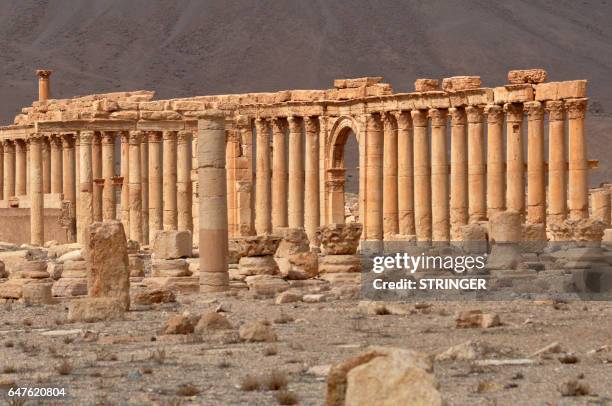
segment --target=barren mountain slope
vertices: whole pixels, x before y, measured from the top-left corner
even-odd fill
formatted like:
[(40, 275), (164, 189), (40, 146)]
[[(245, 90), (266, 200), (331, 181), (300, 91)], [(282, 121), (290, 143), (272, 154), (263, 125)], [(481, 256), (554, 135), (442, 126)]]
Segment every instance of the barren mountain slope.
[[(22, 106), (30, 104), (36, 93), (35, 69), (43, 66), (55, 70), (52, 80), (54, 98), (122, 89), (153, 89), (161, 97), (303, 88), (328, 88), (334, 78), (380, 74), (399, 91), (410, 91), (415, 78), (468, 74), (481, 75), (486, 86), (504, 84), (507, 69), (541, 66), (549, 71), (550, 80), (588, 78), (594, 118), (589, 121), (591, 158), (607, 159), (612, 131), (612, 88), (609, 77), (612, 67), (612, 2), (604, 0), (518, 1), (493, 2), (485, 0), (461, 1), (325, 1), (217, 1), (183, 0), (179, 1), (123, 0), (0, 1), (0, 121), (9, 123)], [(612, 170), (605, 167), (593, 179), (611, 178)]]

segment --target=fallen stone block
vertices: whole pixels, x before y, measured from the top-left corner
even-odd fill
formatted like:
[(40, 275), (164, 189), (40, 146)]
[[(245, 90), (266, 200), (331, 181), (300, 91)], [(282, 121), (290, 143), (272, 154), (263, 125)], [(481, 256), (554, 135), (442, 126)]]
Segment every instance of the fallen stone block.
[(240, 340), (248, 342), (273, 342), (278, 340), (277, 334), (267, 321), (263, 320), (256, 320), (247, 322), (242, 326), (240, 327), (239, 332)]
[(166, 289), (154, 289), (146, 291), (137, 293), (133, 298), (133, 302), (138, 305), (147, 305), (159, 303), (170, 303), (176, 301), (176, 297), (174, 293), (170, 290)]
[(537, 84), (545, 82), (547, 78), (547, 72), (543, 69), (527, 69), (523, 70), (510, 70), (508, 73), (508, 82), (512, 84)]
[(192, 254), (192, 236), (190, 231), (184, 231), (160, 231), (155, 234), (155, 238), (152, 245), (152, 253), (154, 259), (164, 259), (166, 260), (182, 258), (189, 258)]
[(321, 253), (328, 255), (351, 255), (356, 253), (363, 227), (360, 223), (350, 223), (346, 224), (331, 224), (320, 227), (317, 234), (317, 238), (321, 245)]
[(122, 299), (111, 297), (92, 297), (88, 298), (72, 300), (69, 305), (68, 321), (73, 322), (84, 322), (89, 323), (101, 321), (121, 320), (125, 312), (125, 304)]
[(414, 85), (415, 87), (415, 91), (417, 92), (440, 91), (441, 89), (440, 85), (439, 80), (435, 79), (429, 79), (421, 78), (416, 80)]
[(319, 261), (318, 268), (319, 274), (342, 273), (361, 272), (362, 268), (362, 258), (358, 255), (324, 255), (319, 257)]
[(444, 78), (442, 81), (442, 90), (446, 92), (453, 92), (472, 89), (476, 89), (481, 87), (481, 78), (478, 76), (456, 76), (454, 77)]

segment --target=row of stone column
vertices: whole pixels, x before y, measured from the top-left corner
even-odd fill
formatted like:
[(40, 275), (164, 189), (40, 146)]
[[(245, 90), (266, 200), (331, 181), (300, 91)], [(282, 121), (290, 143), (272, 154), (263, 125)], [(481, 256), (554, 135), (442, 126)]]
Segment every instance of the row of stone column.
[[(74, 134), (64, 134), (60, 137), (35, 134), (25, 140), (3, 140), (0, 156), (2, 199), (30, 194), (32, 216), (32, 244), (40, 245), (44, 242), (43, 199), (44, 193), (56, 193), (72, 203), (77, 216), (77, 240), (81, 241), (81, 233), (91, 222), (117, 219), (115, 188), (121, 184), (121, 218), (129, 238), (147, 244), (157, 230), (188, 230), (193, 232), (191, 166), (192, 133), (187, 131), (167, 131), (163, 132), (105, 132), (81, 131)], [(115, 140), (119, 133), (121, 140), (121, 176), (115, 176)]]
[[(255, 119), (256, 157), (255, 230), (257, 234), (271, 233), (276, 227), (304, 227), (310, 240), (313, 241), (320, 223), (319, 162), (319, 117), (292, 117), (271, 119), (259, 118)], [(273, 136), (270, 143), (270, 132)]]
[[(544, 224), (548, 221), (561, 221), (567, 217), (583, 218), (588, 216), (587, 161), (583, 122), (588, 99), (570, 99), (565, 101), (533, 102), (441, 109), (417, 110), (378, 114), (367, 114), (365, 136), (366, 160), (365, 239), (381, 240), (386, 236), (415, 234), (419, 241), (445, 241), (461, 239), (461, 225), (485, 220), (498, 211), (509, 209), (524, 213), (527, 224)], [(548, 178), (548, 206), (546, 195), (546, 178), (544, 118), (548, 112), (549, 139)], [(450, 155), (447, 143), (447, 126), (450, 117)], [(565, 120), (567, 116), (569, 145), (566, 146)], [(527, 116), (527, 133), (523, 132), (525, 112)], [(522, 151), (526, 140), (527, 156)], [(504, 122), (506, 127), (504, 144)]]

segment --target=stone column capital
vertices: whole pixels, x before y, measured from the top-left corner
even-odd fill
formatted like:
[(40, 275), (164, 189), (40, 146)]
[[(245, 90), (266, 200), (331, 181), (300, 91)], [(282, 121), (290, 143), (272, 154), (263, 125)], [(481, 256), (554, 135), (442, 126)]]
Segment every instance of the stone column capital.
[(226, 130), (226, 142), (229, 143), (239, 144), (241, 141), (240, 131), (235, 129), (230, 129)]
[(300, 117), (294, 116), (290, 116), (286, 118), (288, 123), (290, 133), (294, 133), (301, 132), (301, 122)]
[(102, 137), (100, 132), (99, 131), (95, 131), (94, 133), (93, 131), (92, 144), (97, 145), (101, 145), (102, 141)]
[(537, 101), (531, 101), (529, 102), (525, 102), (524, 104), (524, 108), (527, 112), (529, 121), (530, 120), (543, 120), (544, 114), (544, 110), (541, 102)]
[(550, 121), (560, 121), (564, 120), (564, 105), (562, 101), (546, 101), (545, 104), (545, 109), (548, 113)]
[(506, 122), (522, 122), (524, 113), (523, 109), (523, 105), (519, 103), (506, 103), (503, 108), (506, 115)]
[(366, 123), (366, 130), (369, 131), (382, 131), (383, 127), (382, 124), (382, 120), (379, 119), (376, 114), (370, 113), (366, 113), (364, 116)]
[(465, 125), (466, 123), (466, 114), (464, 109), (462, 108), (453, 107), (448, 109), (448, 112), (450, 116), (451, 120), (451, 126)]
[(427, 127), (428, 123), (428, 121), (427, 110), (411, 110), (411, 115), (414, 127)]
[(105, 131), (101, 133), (101, 141), (103, 145), (114, 145), (115, 139), (115, 132), (111, 131)]
[(51, 76), (53, 72), (52, 70), (40, 69), (41, 70), (36, 70), (36, 73), (39, 78), (42, 78), (47, 79)]
[(325, 182), (326, 186), (330, 191), (335, 192), (340, 192), (344, 190), (345, 180), (341, 179), (330, 179), (332, 180), (328, 180)]
[(129, 134), (129, 144), (132, 145), (140, 145), (141, 142), (143, 138), (143, 131), (137, 130), (135, 131), (130, 131)]
[(179, 143), (186, 143), (190, 141), (192, 133), (190, 131), (182, 130), (177, 132), (177, 139)]
[(28, 144), (44, 144), (44, 134), (40, 133), (33, 133), (29, 135), (27, 139)]
[(62, 138), (56, 134), (52, 134), (49, 138), (49, 140), (51, 148), (57, 148), (57, 149), (61, 148), (62, 144)]
[(81, 145), (82, 144), (91, 144), (94, 137), (94, 132), (92, 131), (81, 131), (78, 135), (78, 139)]
[(177, 136), (177, 131), (163, 131), (163, 140), (175, 140)]
[(148, 138), (149, 143), (160, 143), (162, 140), (162, 132), (158, 131), (149, 131), (145, 134), (149, 137)]
[(481, 123), (483, 122), (483, 118), (484, 108), (480, 106), (467, 106), (465, 109), (468, 123), (477, 124), (477, 123)]
[(412, 118), (409, 111), (398, 111), (393, 113), (395, 116), (398, 127), (398, 129), (409, 129), (412, 125)]
[(272, 119), (272, 129), (273, 133), (278, 134), (284, 133), (285, 124), (285, 120), (281, 117), (276, 117)]
[(74, 135), (71, 133), (64, 133), (62, 134), (61, 135), (62, 145), (64, 149), (66, 149), (73, 148), (75, 139)]
[(498, 124), (503, 122), (503, 109), (501, 106), (492, 104), (493, 105), (487, 105), (485, 108), (485, 112), (487, 116), (487, 120), (488, 124)]
[(585, 116), (588, 100), (588, 98), (581, 98), (577, 99), (566, 99), (565, 104), (567, 111), (569, 119), (575, 119), (584, 118)]
[(428, 110), (428, 116), (430, 117), (432, 122), (432, 126), (434, 126), (441, 127), (446, 125), (447, 115), (447, 110), (445, 109), (441, 109), (433, 108)]
[(319, 121), (317, 116), (305, 116), (304, 119), (305, 129), (306, 133), (316, 133), (318, 130), (318, 123)]
[(15, 146), (13, 141), (9, 139), (5, 139), (1, 141), (6, 153), (7, 150), (13, 152)]

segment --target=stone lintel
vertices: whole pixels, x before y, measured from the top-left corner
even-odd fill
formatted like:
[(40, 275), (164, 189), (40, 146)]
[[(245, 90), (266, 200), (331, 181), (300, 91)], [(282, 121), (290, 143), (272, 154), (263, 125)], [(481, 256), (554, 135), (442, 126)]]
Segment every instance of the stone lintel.
[(560, 100), (570, 98), (584, 98), (587, 94), (587, 80), (576, 80), (572, 81), (554, 82), (543, 83), (535, 85), (535, 100), (539, 101), (554, 100)]
[(82, 120), (60, 121), (40, 121), (35, 123), (35, 132), (60, 132), (85, 131), (125, 131), (136, 130), (136, 121), (119, 120), (95, 119), (93, 120)]
[(534, 92), (532, 84), (516, 84), (514, 85), (509, 85), (497, 87), (494, 88), (494, 104), (517, 103), (530, 101), (534, 101)]

